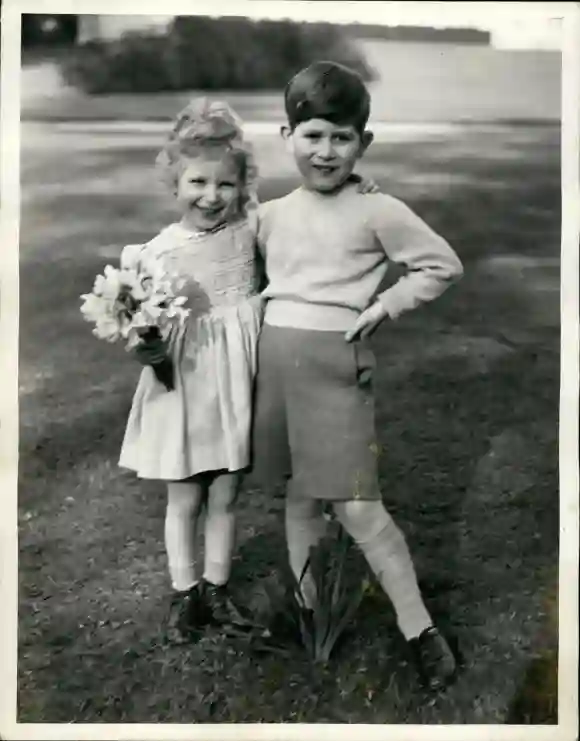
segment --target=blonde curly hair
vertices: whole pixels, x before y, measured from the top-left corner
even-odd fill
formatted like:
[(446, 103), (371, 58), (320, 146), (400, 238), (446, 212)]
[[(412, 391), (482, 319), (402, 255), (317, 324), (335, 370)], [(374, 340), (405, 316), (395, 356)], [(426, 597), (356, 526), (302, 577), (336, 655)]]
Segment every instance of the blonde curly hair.
[(176, 193), (178, 179), (188, 160), (208, 149), (221, 148), (231, 156), (238, 167), (242, 188), (240, 207), (241, 213), (246, 215), (257, 206), (257, 177), (258, 173), (252, 145), (244, 138), (241, 119), (226, 102), (203, 97), (192, 99), (188, 104), (176, 117), (171, 131), (163, 147), (156, 158), (156, 164), (162, 180), (172, 193)]

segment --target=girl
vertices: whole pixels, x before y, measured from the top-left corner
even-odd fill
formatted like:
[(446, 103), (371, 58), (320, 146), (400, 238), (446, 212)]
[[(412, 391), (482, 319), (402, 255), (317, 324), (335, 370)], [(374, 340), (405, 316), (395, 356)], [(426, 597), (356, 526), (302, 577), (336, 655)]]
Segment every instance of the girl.
[[(122, 447), (119, 465), (135, 471), (141, 478), (165, 480), (167, 487), (165, 542), (173, 591), (168, 623), (168, 639), (181, 644), (193, 637), (195, 629), (209, 621), (244, 621), (226, 592), (234, 541), (234, 508), (243, 468), (248, 467), (252, 385), (256, 367), (256, 345), (262, 316), (255, 256), (255, 232), (251, 216), (255, 202), (256, 169), (250, 147), (244, 142), (239, 118), (225, 104), (201, 99), (192, 101), (177, 117), (171, 134), (156, 162), (173, 194), (182, 217), (146, 244), (125, 246), (121, 256), (122, 267), (144, 266), (157, 261), (174, 277), (185, 283), (178, 292), (186, 297), (190, 314), (183, 327), (173, 332), (166, 349), (174, 366), (174, 390), (168, 391), (156, 378), (151, 366), (143, 369), (134, 398)], [(196, 561), (200, 514), (206, 509), (204, 571), (200, 575)], [(145, 344), (137, 354), (145, 366), (153, 360), (159, 348)]]
[[(135, 471), (141, 478), (165, 480), (167, 487), (165, 542), (173, 591), (168, 620), (168, 639), (181, 644), (193, 638), (197, 629), (208, 622), (248, 624), (227, 593), (234, 542), (234, 509), (243, 470), (249, 465), (250, 428), (253, 380), (256, 370), (256, 350), (261, 321), (260, 272), (256, 259), (257, 209), (256, 183), (257, 171), (250, 146), (244, 140), (240, 120), (225, 103), (198, 99), (191, 102), (177, 117), (172, 131), (156, 162), (175, 199), (182, 217), (146, 244), (125, 246), (121, 256), (122, 267), (138, 267), (160, 261), (164, 269), (186, 284), (177, 291), (187, 297), (188, 319), (183, 327), (174, 331), (166, 348), (174, 367), (174, 390), (169, 391), (159, 382), (150, 366), (143, 369), (134, 398), (122, 447), (119, 465)], [(204, 570), (200, 575), (197, 566), (198, 531), (202, 510), (206, 510)], [(144, 344), (136, 354), (146, 366), (159, 359), (159, 349), (154, 343)], [(376, 190), (374, 183), (354, 176), (362, 193)]]

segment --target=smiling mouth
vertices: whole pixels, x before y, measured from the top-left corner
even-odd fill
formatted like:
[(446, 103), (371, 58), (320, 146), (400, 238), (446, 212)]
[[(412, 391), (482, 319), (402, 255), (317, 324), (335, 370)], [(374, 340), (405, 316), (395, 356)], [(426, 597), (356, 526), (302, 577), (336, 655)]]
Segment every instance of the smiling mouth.
[(326, 175), (332, 175), (338, 170), (338, 166), (320, 165), (313, 165), (312, 167), (321, 174)]
[(204, 217), (209, 218), (215, 217), (219, 215), (223, 212), (223, 207), (215, 208), (211, 209), (203, 208), (196, 206), (195, 207)]

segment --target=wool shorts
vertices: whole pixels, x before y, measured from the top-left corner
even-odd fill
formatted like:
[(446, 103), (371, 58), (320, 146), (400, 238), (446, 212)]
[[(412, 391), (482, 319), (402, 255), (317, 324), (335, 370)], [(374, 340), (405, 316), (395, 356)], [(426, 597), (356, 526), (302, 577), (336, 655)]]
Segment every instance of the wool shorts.
[(378, 482), (378, 448), (376, 440), (373, 385), (374, 355), (368, 341), (345, 342), (345, 332), (311, 330), (274, 326), (264, 323), (258, 345), (258, 371), (256, 379), (254, 416), (252, 439), (253, 480), (265, 487), (275, 486), (285, 478), (292, 477), (292, 491), (302, 497), (325, 500), (376, 500), (381, 498)]

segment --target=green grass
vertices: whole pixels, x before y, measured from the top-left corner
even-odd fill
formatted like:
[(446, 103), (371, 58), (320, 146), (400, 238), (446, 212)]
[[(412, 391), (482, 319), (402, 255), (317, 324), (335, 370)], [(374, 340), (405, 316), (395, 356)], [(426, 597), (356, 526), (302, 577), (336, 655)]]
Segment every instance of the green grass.
[[(147, 188), (146, 172), (155, 152), (146, 147), (113, 152), (74, 147), (64, 134), (61, 147), (23, 152), (23, 209), (21, 230), (20, 397), (21, 412), (19, 490), (20, 534), (19, 721), (24, 722), (267, 722), (450, 723), (556, 722), (554, 700), (556, 630), (553, 619), (557, 581), (559, 332), (558, 327), (559, 174), (557, 129), (535, 127), (489, 134), (472, 129), (452, 139), (371, 147), (367, 169), (384, 189), (401, 196), (453, 243), (466, 265), (466, 278), (437, 302), (377, 332), (377, 421), (382, 449), (381, 472), (385, 501), (408, 537), (430, 610), (459, 640), (466, 664), (459, 682), (441, 697), (427, 698), (417, 685), (387, 599), (376, 588), (363, 601), (352, 633), (328, 667), (313, 668), (299, 651), (285, 660), (274, 656), (257, 659), (240, 643), (211, 632), (190, 649), (167, 649), (159, 640), (169, 589), (162, 538), (164, 487), (118, 470), (116, 462), (138, 369), (120, 348), (96, 342), (80, 315), (78, 298), (119, 245), (147, 238), (167, 220), (169, 212)], [(239, 544), (231, 585), (238, 598), (258, 609), (261, 586), (284, 565), (283, 496), (265, 494), (248, 483), (239, 508)], [(286, 192), (295, 182), (285, 173), (262, 184), (263, 199)], [(142, 166), (143, 180), (132, 176)]]

